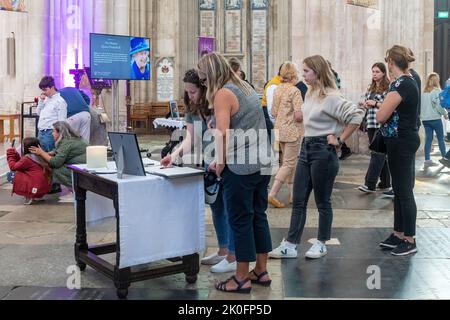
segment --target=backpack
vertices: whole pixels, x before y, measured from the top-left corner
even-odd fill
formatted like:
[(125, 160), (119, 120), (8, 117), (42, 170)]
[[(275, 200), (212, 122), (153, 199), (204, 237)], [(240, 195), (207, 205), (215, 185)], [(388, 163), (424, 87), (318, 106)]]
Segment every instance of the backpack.
[(450, 85), (447, 85), (443, 91), (439, 94), (441, 105), (443, 108), (450, 109)]

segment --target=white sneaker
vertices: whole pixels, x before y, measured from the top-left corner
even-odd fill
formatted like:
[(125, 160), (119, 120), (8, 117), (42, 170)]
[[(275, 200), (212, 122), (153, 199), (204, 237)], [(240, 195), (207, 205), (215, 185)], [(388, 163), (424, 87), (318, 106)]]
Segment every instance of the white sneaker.
[(215, 265), (219, 263), (225, 259), (226, 258), (226, 254), (225, 256), (220, 256), (216, 253), (201, 259), (201, 264), (204, 265)]
[(294, 259), (298, 257), (298, 253), (296, 247), (292, 248), (287, 241), (283, 240), (280, 245), (280, 246), (275, 249), (269, 253), (269, 258), (279, 259), (283, 259), (288, 258)]
[(327, 256), (327, 250), (326, 245), (321, 242), (317, 240), (315, 244), (307, 251), (305, 256), (310, 259), (318, 259), (324, 257), (326, 254)]
[(75, 202), (74, 195), (75, 194), (70, 193), (59, 197), (59, 201), (57, 202), (62, 203), (73, 203)]
[(375, 193), (375, 190), (368, 189), (370, 188), (365, 185), (361, 185), (363, 186), (358, 187), (358, 190), (365, 193)]
[(427, 160), (429, 161), (425, 161), (424, 164), (424, 169), (429, 169), (427, 168), (435, 167), (439, 166), (439, 164), (432, 161), (433, 160)]
[(212, 273), (222, 273), (235, 272), (237, 268), (237, 262), (235, 261), (230, 263), (227, 259), (223, 259), (223, 260), (211, 268), (210, 271)]

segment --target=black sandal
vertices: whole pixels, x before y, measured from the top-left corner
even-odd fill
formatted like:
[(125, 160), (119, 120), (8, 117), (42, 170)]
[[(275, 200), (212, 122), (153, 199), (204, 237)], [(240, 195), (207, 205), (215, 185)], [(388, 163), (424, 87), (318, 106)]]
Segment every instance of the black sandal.
[(255, 280), (251, 280), (252, 284), (255, 284), (260, 285), (265, 287), (269, 287), (271, 285), (272, 281), (272, 280), (261, 281), (261, 278), (265, 277), (263, 276), (268, 276), (268, 272), (267, 271), (262, 273), (259, 275), (254, 271), (256, 270), (253, 270), (250, 272), (258, 278)]
[[(247, 288), (243, 288), (244, 285), (248, 283), (249, 280), (247, 279), (240, 282), (239, 282), (235, 276), (233, 276), (227, 280), (219, 283), (215, 286), (218, 291), (220, 291), (230, 293), (248, 294), (250, 293), (252, 288), (251, 287)], [(233, 280), (238, 286), (236, 289), (228, 290), (226, 286), (227, 284), (230, 280)]]

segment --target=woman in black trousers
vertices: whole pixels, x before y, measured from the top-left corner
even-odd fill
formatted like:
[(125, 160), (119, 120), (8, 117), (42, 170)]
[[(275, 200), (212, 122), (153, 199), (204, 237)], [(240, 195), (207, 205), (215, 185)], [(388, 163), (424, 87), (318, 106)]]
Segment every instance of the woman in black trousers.
[(394, 233), (387, 239), (379, 244), (382, 248), (393, 249), (392, 256), (403, 256), (416, 253), (417, 249), (415, 240), (416, 230), (417, 209), (413, 190), (415, 183), (415, 161), (416, 153), (420, 145), (419, 130), (418, 126), (420, 90), (410, 72), (410, 65), (415, 59), (412, 55), (410, 50), (404, 47), (396, 45), (387, 51), (386, 59), (389, 69), (397, 80), (391, 84), (389, 93), (377, 114), (377, 121), (382, 124), (382, 133), (387, 147), (388, 161), (391, 172), (393, 189), (395, 194), (394, 211)]

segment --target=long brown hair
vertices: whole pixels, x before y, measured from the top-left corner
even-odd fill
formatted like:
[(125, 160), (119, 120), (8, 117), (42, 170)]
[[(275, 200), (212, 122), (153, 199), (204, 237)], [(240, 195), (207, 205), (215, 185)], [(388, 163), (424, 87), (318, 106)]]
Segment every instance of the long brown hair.
[(385, 92), (389, 89), (390, 81), (387, 73), (387, 69), (384, 63), (380, 62), (376, 62), (372, 67), (372, 71), (374, 68), (378, 68), (384, 75), (379, 85), (377, 83), (374, 79), (369, 89), (369, 93), (374, 93), (381, 94)]
[(424, 91), (424, 93), (429, 93), (436, 89), (441, 90), (440, 82), (440, 78), (438, 74), (433, 72), (433, 73), (430, 74), (427, 79), (426, 84)]
[(325, 98), (329, 89), (338, 90), (335, 77), (327, 61), (323, 57), (319, 55), (315, 55), (307, 58), (304, 60), (304, 64), (306, 64), (309, 68), (313, 70), (317, 77), (316, 83), (311, 91), (311, 93), (318, 90), (320, 98)]
[(22, 142), (22, 154), (32, 159), (39, 164), (43, 168), (44, 176), (45, 176), (47, 180), (51, 181), (52, 173), (52, 171), (49, 165), (42, 157), (36, 155), (30, 154), (32, 153), (28, 150), (32, 147), (37, 147), (35, 148), (41, 147), (39, 140), (36, 138), (25, 138)]
[(184, 92), (184, 101), (186, 108), (186, 112), (193, 114), (198, 114), (207, 117), (211, 115), (211, 111), (210, 111), (208, 102), (206, 98), (206, 88), (201, 83), (198, 73), (195, 69), (189, 69), (185, 74), (183, 81), (185, 83), (189, 83), (195, 85), (200, 91), (200, 101), (196, 104), (191, 101), (187, 92)]
[(237, 86), (246, 96), (250, 96), (254, 91), (250, 85), (238, 77), (231, 67), (229, 63), (224, 56), (218, 53), (211, 53), (201, 58), (201, 59), (198, 63), (198, 72), (201, 79), (204, 79), (207, 87), (207, 99), (209, 103), (209, 107), (213, 108), (215, 97), (218, 91), (224, 87), (224, 85), (230, 82)]

